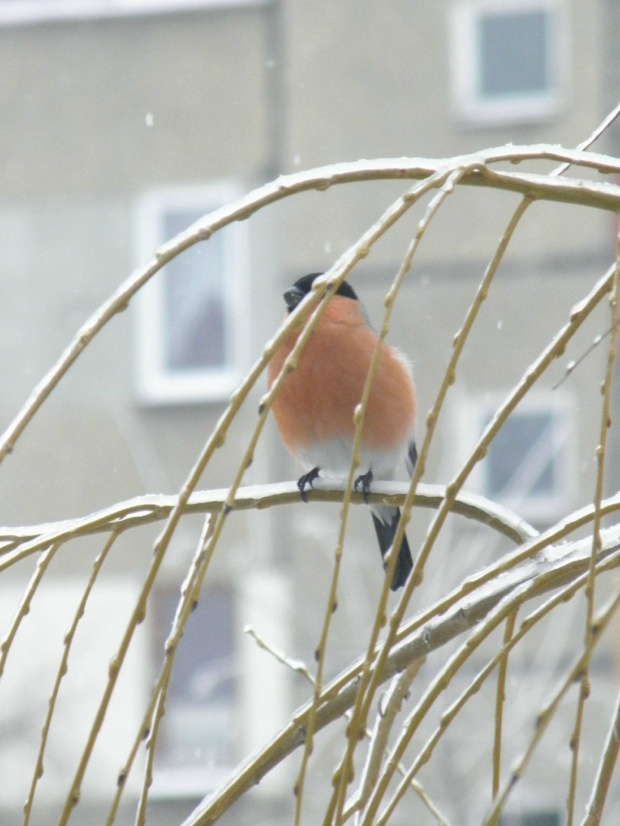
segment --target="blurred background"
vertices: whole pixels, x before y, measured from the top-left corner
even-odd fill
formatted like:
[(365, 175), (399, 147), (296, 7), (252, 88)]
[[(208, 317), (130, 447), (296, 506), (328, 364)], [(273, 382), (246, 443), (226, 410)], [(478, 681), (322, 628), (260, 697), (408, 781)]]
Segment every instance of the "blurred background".
[[(507, 143), (578, 145), (617, 102), (620, 89), (620, 5), (614, 0), (342, 0), (0, 0), (0, 283), (2, 291), (0, 426), (3, 430), (83, 322), (155, 248), (204, 214), (285, 173), (366, 157), (449, 157)], [(0, 467), (0, 525), (24, 525), (74, 518), (142, 493), (176, 493), (239, 382), (283, 317), (282, 291), (301, 275), (329, 267), (406, 188), (403, 182), (374, 182), (299, 194), (260, 211), (176, 258), (89, 346)], [(248, 623), (277, 649), (313, 664), (331, 575), (339, 512), (333, 505), (300, 506), (230, 516), (197, 610), (181, 643), (166, 709), (147, 822), (175, 824), (248, 753), (265, 743), (311, 690), (242, 633)], [(570, 205), (536, 203), (522, 219), (464, 354), (423, 481), (447, 484), (500, 402), (614, 257), (617, 222), (613, 215)], [(605, 346), (601, 346), (556, 390), (565, 370), (609, 324), (603, 311), (593, 317), (567, 353), (516, 411), (467, 486), (514, 509), (540, 529), (593, 499)], [(451, 195), (428, 230), (396, 304), (390, 337), (413, 361), (420, 402), (419, 440), (461, 321), (520, 197), (472, 186)], [(0, 823), (20, 823), (63, 640), (102, 542), (94, 537), (66, 545), (54, 559), (10, 652), (0, 689)], [(31, 822), (56, 823), (114, 654), (138, 593), (159, 528), (148, 527), (123, 535), (105, 563), (76, 636), (53, 725)], [(178, 530), (128, 657), (72, 823), (104, 823), (120, 767), (139, 725), (202, 522), (188, 517)], [(492, 724), (482, 696), (443, 742), (440, 765), (422, 778), (446, 816), (460, 824), (478, 823), (487, 803)], [(340, 605), (331, 634), (326, 676), (334, 675), (365, 648), (383, 573), (367, 512), (354, 508), (343, 564)], [(548, 626), (515, 657), (510, 737), (516, 750), (567, 654), (563, 644), (582, 632), (584, 599)], [(571, 762), (566, 723), (550, 733), (503, 821), (511, 826), (556, 826), (564, 821), (566, 773)], [(420, 601), (429, 602), (511, 546), (454, 517), (432, 556)], [(380, 324), (383, 298), (423, 214), (424, 202), (401, 220), (350, 277), (376, 325)], [(295, 758), (224, 817), (228, 824), (291, 823)], [(593, 767), (617, 688), (617, 639), (609, 639), (595, 659), (596, 689), (588, 703), (588, 733), (582, 760)], [(201, 480), (202, 489), (230, 485), (254, 424), (264, 382), (251, 396)], [(299, 476), (271, 424), (244, 481), (259, 484)], [(308, 824), (321, 811), (333, 761), (343, 742), (331, 732), (320, 737), (314, 759), (317, 777), (306, 796)], [(30, 559), (6, 571), (0, 581), (0, 628), (7, 628), (36, 562)], [(129, 782), (119, 823), (132, 822), (140, 771)], [(595, 150), (620, 155), (620, 130), (613, 126)], [(416, 511), (409, 530), (413, 547), (422, 539), (429, 515)], [(618, 490), (618, 469), (610, 463), (608, 489)], [(620, 816), (620, 794), (615, 793), (608, 823)], [(393, 822), (412, 823), (414, 804)], [(553, 163), (530, 166), (547, 173)]]

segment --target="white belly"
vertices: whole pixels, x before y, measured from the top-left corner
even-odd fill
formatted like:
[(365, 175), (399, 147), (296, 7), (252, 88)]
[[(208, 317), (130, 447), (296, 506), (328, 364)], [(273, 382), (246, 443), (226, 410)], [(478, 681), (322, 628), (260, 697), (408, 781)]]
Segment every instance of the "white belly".
[[(308, 447), (298, 448), (296, 452), (296, 457), (306, 472), (318, 466), (322, 476), (339, 479), (347, 478), (349, 472), (352, 456), (353, 444), (351, 440), (341, 439), (335, 439)], [(394, 450), (362, 450), (360, 467), (356, 471), (356, 476), (364, 474), (371, 470), (375, 479), (391, 480), (398, 465), (406, 459), (408, 448), (408, 441)]]

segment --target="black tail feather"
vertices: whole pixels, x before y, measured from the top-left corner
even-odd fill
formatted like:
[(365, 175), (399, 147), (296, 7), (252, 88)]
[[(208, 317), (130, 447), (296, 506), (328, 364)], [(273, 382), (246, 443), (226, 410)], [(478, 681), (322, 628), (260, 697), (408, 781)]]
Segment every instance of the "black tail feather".
[[(371, 510), (374, 525), (382, 556), (383, 558), (392, 546), (394, 538), (400, 519), (400, 510), (396, 508), (384, 508), (382, 510), (382, 515), (389, 515), (388, 519), (384, 521)], [(404, 533), (390, 588), (394, 591), (404, 585), (413, 567), (413, 562), (407, 538)]]

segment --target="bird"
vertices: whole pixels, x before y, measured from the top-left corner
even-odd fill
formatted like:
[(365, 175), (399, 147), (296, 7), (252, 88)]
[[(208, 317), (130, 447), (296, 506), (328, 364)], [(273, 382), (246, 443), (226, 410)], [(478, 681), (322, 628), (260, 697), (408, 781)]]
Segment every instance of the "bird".
[[(297, 483), (302, 499), (307, 502), (306, 491), (319, 476), (334, 479), (347, 479), (351, 465), (355, 433), (354, 411), (362, 399), (364, 388), (378, 338), (355, 291), (345, 280), (338, 287), (301, 352), (295, 367), (284, 379), (273, 401), (272, 411), (284, 445), (305, 471)], [(373, 480), (391, 480), (403, 460), (411, 477), (417, 460), (414, 430), (417, 406), (416, 391), (409, 362), (397, 349), (381, 340), (377, 366), (370, 391), (361, 433), (361, 459), (354, 485), (356, 492), (360, 487), (366, 502)], [(401, 516), (400, 508), (372, 503), (370, 509), (385, 568), (385, 557), (392, 545)], [(302, 331), (298, 329), (290, 333), (274, 353), (268, 365), (268, 387), (272, 387)], [(313, 287), (314, 281), (325, 273), (315, 272), (299, 278), (283, 295), (287, 314), (292, 313)], [(408, 539), (404, 533), (390, 586), (393, 592), (405, 584), (413, 565)]]

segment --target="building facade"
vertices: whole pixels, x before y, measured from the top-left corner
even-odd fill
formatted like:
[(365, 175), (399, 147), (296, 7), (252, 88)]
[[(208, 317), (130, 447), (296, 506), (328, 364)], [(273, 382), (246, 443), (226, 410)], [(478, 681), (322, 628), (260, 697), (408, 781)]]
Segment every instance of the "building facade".
[[(0, 0), (0, 282), (5, 300), (0, 349), (4, 390), (0, 398), (2, 429), (84, 322), (154, 250), (208, 212), (283, 174), (361, 158), (452, 157), (494, 146), (544, 143), (573, 147), (585, 139), (618, 100), (620, 12), (612, 1), (581, 3), (579, 0)], [(235, 388), (278, 326), (284, 311), (281, 292), (301, 274), (328, 268), (404, 190), (403, 181), (357, 183), (302, 193), (231, 225), (157, 274), (126, 311), (112, 320), (77, 361), (0, 466), (0, 524), (27, 525), (73, 518), (145, 494), (179, 491)], [(249, 625), (278, 650), (312, 663), (323, 615), (338, 521), (336, 510), (316, 505), (233, 514), (180, 648), (163, 725), (150, 805), (152, 823), (178, 822), (244, 756), (264, 743), (308, 695), (308, 687), (261, 650), (243, 630)], [(537, 202), (525, 213), (471, 337), (441, 421), (425, 481), (447, 484), (512, 386), (613, 259), (617, 222), (608, 213)], [(469, 486), (519, 512), (539, 528), (592, 501), (599, 422), (595, 400), (606, 355), (602, 346), (556, 390), (569, 359), (577, 359), (606, 324), (602, 312), (513, 416)], [(400, 293), (389, 338), (412, 358), (421, 406), (418, 439), (424, 436), (424, 413), (432, 406), (460, 324), (519, 198), (497, 190), (458, 187), (428, 228)], [(51, 562), (0, 684), (0, 806), (12, 823), (29, 792), (46, 707), (64, 639), (102, 542), (93, 537), (64, 546)], [(56, 719), (65, 735), (51, 737), (32, 822), (54, 822), (82, 747), (108, 668), (134, 605), (161, 525), (122, 535), (111, 549), (78, 633)], [(103, 822), (115, 780), (148, 700), (202, 521), (193, 516), (176, 533), (157, 580), (146, 618), (136, 633), (74, 822)], [(354, 512), (342, 577), (341, 607), (333, 628), (329, 671), (334, 674), (363, 650), (381, 579), (366, 513)], [(479, 823), (485, 798), (474, 764), (480, 755), (457, 736), (445, 746), (445, 776), (427, 779), (434, 796), (454, 823)], [(383, 302), (425, 207), (403, 218), (354, 271), (355, 285), (377, 326)], [(428, 599), (450, 588), (505, 548), (482, 539), (478, 530), (454, 520), (440, 544), (451, 564), (431, 564), (427, 577)], [(229, 486), (256, 422), (264, 383), (254, 389), (200, 481), (201, 489)], [(559, 733), (541, 759), (543, 766), (520, 800), (515, 823), (561, 823), (563, 795), (554, 791), (563, 768), (543, 758), (566, 744)], [(285, 768), (224, 822), (290, 822), (292, 773)], [(297, 478), (270, 422), (245, 477), (244, 485)], [(0, 609), (4, 628), (15, 614), (34, 565), (30, 559), (6, 571)], [(613, 644), (597, 664), (605, 689), (595, 702), (592, 732), (604, 731), (607, 695), (614, 690)], [(534, 647), (522, 660), (542, 701), (553, 677)], [(127, 823), (140, 785), (140, 760), (127, 790)], [(597, 148), (618, 155), (620, 132), (613, 128)], [(320, 750), (328, 771), (338, 745), (326, 736)], [(411, 526), (412, 541), (420, 542), (427, 516)], [(571, 628), (580, 629), (578, 612), (566, 615)], [(524, 721), (515, 711), (515, 739)]]

